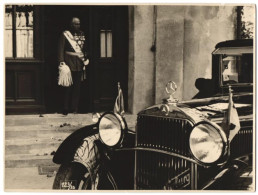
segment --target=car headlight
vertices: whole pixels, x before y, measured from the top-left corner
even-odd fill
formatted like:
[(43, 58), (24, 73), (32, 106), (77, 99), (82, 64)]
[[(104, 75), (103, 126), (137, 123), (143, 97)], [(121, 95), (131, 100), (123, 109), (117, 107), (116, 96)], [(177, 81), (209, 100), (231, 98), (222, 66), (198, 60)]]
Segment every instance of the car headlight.
[(120, 115), (113, 113), (106, 113), (100, 118), (99, 123), (99, 135), (102, 142), (108, 146), (115, 146), (121, 142), (123, 138), (125, 128), (126, 130), (126, 125), (124, 120), (123, 119)]
[(227, 140), (224, 132), (219, 128), (207, 122), (201, 122), (203, 123), (196, 124), (196, 125), (193, 129), (190, 135), (189, 144), (190, 142), (190, 149), (194, 157), (200, 162), (208, 164), (213, 163), (221, 159), (221, 158), (225, 153), (225, 152), (227, 145)]

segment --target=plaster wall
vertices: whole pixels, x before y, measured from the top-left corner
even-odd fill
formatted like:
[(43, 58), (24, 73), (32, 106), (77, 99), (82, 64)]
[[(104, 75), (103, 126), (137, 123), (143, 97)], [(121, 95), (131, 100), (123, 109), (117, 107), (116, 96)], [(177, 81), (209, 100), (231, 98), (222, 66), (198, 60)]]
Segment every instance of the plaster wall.
[(157, 40), (156, 63), (156, 86), (155, 102), (160, 103), (163, 98), (167, 98), (169, 94), (166, 94), (165, 87), (168, 81), (173, 80), (177, 85), (179, 90), (175, 93), (175, 98), (181, 99), (183, 95), (183, 91), (181, 90), (183, 87), (183, 61), (184, 39), (184, 6), (157, 6)]
[[(180, 100), (191, 99), (198, 91), (195, 87), (195, 80), (198, 78), (211, 78), (211, 58), (211, 54), (215, 46), (218, 42), (235, 38), (236, 32), (236, 7), (230, 6), (168, 6), (162, 5), (156, 6), (156, 19), (155, 16), (154, 6), (141, 5), (137, 6), (130, 6), (129, 11), (129, 40), (129, 87), (128, 96), (129, 102), (129, 112), (136, 113), (146, 107), (162, 102), (162, 99), (168, 97), (165, 91), (166, 83), (171, 80), (176, 81), (178, 89), (174, 96)], [(156, 52), (149, 51), (156, 35)], [(156, 34), (154, 30), (156, 27)]]
[(154, 80), (154, 55), (150, 49), (152, 45), (153, 39), (153, 32), (152, 34), (153, 26), (153, 6), (144, 6), (134, 6), (129, 8), (129, 18), (133, 20), (129, 24), (129, 73), (129, 94), (129, 105), (128, 107), (130, 112), (135, 113), (144, 108), (150, 105), (154, 104), (154, 90), (153, 86)]
[(219, 42), (236, 38), (236, 32), (235, 28), (236, 22), (236, 14), (235, 7), (229, 6), (189, 6), (185, 8), (184, 31), (184, 66), (183, 81), (184, 85), (182, 90), (183, 94), (182, 100), (187, 100), (191, 99), (198, 91), (195, 87), (195, 80), (198, 78), (203, 78), (210, 79), (212, 76), (212, 57), (211, 53), (214, 51), (215, 45)]

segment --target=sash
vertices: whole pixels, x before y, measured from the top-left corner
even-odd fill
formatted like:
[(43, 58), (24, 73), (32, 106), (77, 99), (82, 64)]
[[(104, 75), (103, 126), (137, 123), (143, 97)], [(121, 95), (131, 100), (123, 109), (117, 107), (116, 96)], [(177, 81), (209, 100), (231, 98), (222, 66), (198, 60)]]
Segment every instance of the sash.
[[(75, 51), (75, 55), (76, 55), (83, 61), (84, 65), (88, 65), (88, 63), (87, 59), (84, 58), (84, 55), (82, 51), (80, 46), (78, 44), (74, 39), (73, 35), (69, 32), (71, 31), (65, 31), (64, 34), (67, 40), (68, 40), (72, 47)], [(69, 52), (70, 55), (74, 55), (73, 52)]]
[(82, 51), (80, 47), (76, 41), (75, 42), (73, 35), (69, 32), (71, 31), (65, 31), (64, 34), (66, 38), (69, 42), (76, 53), (82, 53)]
[(78, 57), (82, 60), (84, 65), (83, 68), (83, 72), (81, 80), (82, 80), (82, 81), (86, 79), (86, 73), (85, 66), (88, 65), (89, 61), (90, 60), (86, 60), (84, 57), (84, 55), (81, 49), (81, 48), (76, 41), (75, 41), (73, 36), (70, 31), (64, 31), (64, 35), (74, 50)]

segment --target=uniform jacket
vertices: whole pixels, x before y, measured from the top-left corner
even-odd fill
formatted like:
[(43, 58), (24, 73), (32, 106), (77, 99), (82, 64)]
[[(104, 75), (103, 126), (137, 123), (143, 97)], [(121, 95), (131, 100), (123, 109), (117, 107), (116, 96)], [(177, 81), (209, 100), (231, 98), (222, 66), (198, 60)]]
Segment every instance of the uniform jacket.
[[(65, 36), (63, 31), (60, 37), (59, 41), (58, 50), (58, 62), (64, 62), (69, 66), (71, 71), (82, 71), (84, 66), (83, 61), (77, 56), (68, 54), (65, 52), (75, 52), (71, 45)], [(87, 50), (85, 42), (85, 36), (83, 32), (81, 30), (79, 33), (75, 34), (70, 31), (73, 35), (74, 37), (77, 36), (79, 37), (82, 43), (82, 50), (86, 59), (88, 59)]]

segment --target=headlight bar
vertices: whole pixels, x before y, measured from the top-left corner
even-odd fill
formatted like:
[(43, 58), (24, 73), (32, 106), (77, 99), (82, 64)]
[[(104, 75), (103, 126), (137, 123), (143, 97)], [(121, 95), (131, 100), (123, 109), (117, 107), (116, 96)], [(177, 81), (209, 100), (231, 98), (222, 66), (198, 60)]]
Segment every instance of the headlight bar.
[(105, 112), (100, 118), (98, 124), (99, 133), (101, 142), (106, 145), (110, 147), (115, 147), (119, 146), (122, 142), (124, 137), (124, 134), (127, 128), (127, 125), (123, 117), (118, 114), (111, 112)]
[(208, 121), (204, 121), (197, 123), (193, 128), (189, 137), (189, 141), (190, 151), (194, 158), (200, 163), (206, 165), (211, 165), (217, 163), (217, 164), (221, 163), (228, 152), (228, 141), (225, 133), (218, 125)]

